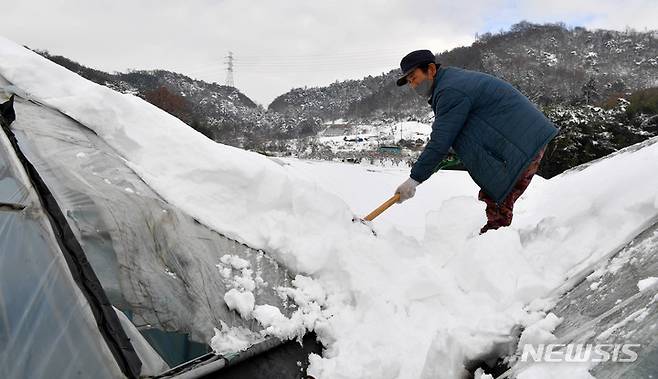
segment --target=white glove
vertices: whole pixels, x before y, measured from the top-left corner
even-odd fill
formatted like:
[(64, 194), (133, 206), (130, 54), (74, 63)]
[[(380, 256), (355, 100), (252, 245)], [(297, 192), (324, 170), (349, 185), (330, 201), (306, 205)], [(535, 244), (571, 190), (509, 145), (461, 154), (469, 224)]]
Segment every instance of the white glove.
[(419, 183), (415, 179), (409, 178), (404, 182), (397, 188), (395, 192), (400, 194), (400, 198), (396, 203), (401, 203), (411, 198), (415, 195), (416, 189)]

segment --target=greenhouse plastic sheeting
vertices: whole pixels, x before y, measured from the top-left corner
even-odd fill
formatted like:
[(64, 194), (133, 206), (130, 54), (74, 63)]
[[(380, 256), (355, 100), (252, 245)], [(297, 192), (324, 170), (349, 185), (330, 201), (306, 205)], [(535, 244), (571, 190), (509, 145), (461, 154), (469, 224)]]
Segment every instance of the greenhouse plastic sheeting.
[[(553, 333), (557, 338), (559, 343), (576, 343), (637, 344), (633, 349), (637, 354), (637, 359), (631, 362), (627, 362), (611, 360), (600, 362), (591, 369), (590, 373), (598, 379), (639, 378), (650, 378), (658, 372), (658, 334), (656, 328), (658, 309), (655, 290), (639, 291), (638, 282), (642, 279), (654, 276), (658, 273), (658, 216), (651, 225), (615, 254), (613, 259), (602, 266), (604, 274), (596, 279), (596, 286), (592, 286), (593, 280), (584, 280), (562, 297), (557, 303), (552, 312), (563, 319)], [(606, 338), (596, 338), (607, 334)]]
[[(38, 171), (60, 207), (113, 305), (123, 311), (145, 336), (150, 329), (189, 335), (192, 341), (207, 344), (213, 335), (213, 327), (219, 327), (222, 321), (230, 327), (241, 326), (256, 331), (261, 329), (255, 320), (245, 320), (226, 307), (223, 298), (233, 279), (222, 277), (217, 267), (221, 257), (226, 254), (236, 255), (249, 261), (254, 274), (262, 278), (264, 283), (255, 290), (256, 303), (278, 306), (285, 315), (291, 313), (275, 289), (280, 286), (291, 286), (291, 277), (287, 270), (265, 254), (216, 233), (165, 201), (147, 185), (130, 169), (129, 164), (91, 130), (57, 111), (38, 104), (17, 98), (15, 106), (18, 119), (11, 125), (23, 153)], [(169, 360), (170, 365), (179, 363)]]
[(53, 230), (37, 196), (19, 162), (4, 131), (0, 131), (0, 378), (50, 378), (54, 377), (79, 378), (114, 378), (124, 376), (99, 330), (97, 323), (87, 300), (74, 280), (54, 235)]

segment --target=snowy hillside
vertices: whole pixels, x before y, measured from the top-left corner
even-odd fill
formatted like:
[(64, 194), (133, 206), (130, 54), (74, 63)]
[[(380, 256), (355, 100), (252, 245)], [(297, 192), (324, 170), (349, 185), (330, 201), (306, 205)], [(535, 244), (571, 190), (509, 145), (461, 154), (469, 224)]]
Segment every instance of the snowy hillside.
[[(91, 129), (128, 162), (131, 168), (158, 194), (199, 221), (222, 234), (268, 254), (300, 274), (294, 282), (297, 289), (291, 294), (300, 308), (289, 318), (267, 304), (255, 304), (248, 288), (226, 293), (225, 302), (242, 316), (259, 322), (265, 334), (289, 338), (299, 337), (306, 330), (314, 330), (326, 348), (322, 356), (312, 355), (309, 373), (318, 378), (457, 378), (464, 372), (463, 363), (491, 351), (495, 345), (509, 340), (510, 332), (518, 325), (527, 327), (545, 319), (551, 302), (543, 299), (570, 278), (596, 262), (633, 236), (658, 214), (658, 139), (654, 138), (639, 149), (632, 149), (545, 181), (537, 178), (518, 203), (513, 226), (479, 236), (477, 232), (484, 222), (484, 204), (476, 200), (477, 189), (465, 172), (440, 172), (418, 188), (418, 196), (403, 205), (397, 205), (371, 225), (379, 232), (375, 237), (366, 225), (351, 222), (354, 214), (362, 215), (392, 195), (396, 185), (408, 176), (407, 170), (270, 158), (214, 142), (167, 113), (134, 96), (122, 94), (86, 80), (11, 41), (0, 39), (0, 73), (22, 95), (57, 109)], [(226, 335), (218, 334), (212, 345), (226, 347)], [(571, 372), (586, 375), (587, 366), (574, 366)], [(230, 340), (240, 339), (240, 331), (234, 331)]]
[(135, 71), (124, 73), (108, 73), (90, 68), (62, 56), (52, 55), (47, 52), (36, 51), (41, 55), (89, 80), (123, 93), (133, 94), (146, 100), (180, 119), (212, 139), (236, 146), (251, 146), (265, 139), (280, 138), (292, 138), (312, 132), (317, 121), (313, 119), (286, 117), (275, 112), (267, 112), (236, 88), (194, 79), (182, 74), (163, 70)]
[[(563, 24), (535, 24), (527, 22), (521, 22), (497, 34), (488, 33), (481, 35), (472, 45), (441, 52), (430, 46), (425, 47), (437, 53), (437, 61), (445, 65), (485, 72), (501, 78), (511, 83), (534, 102), (540, 105), (573, 104), (595, 104), (624, 93), (658, 85), (658, 40), (652, 31), (647, 32), (603, 30), (588, 30), (582, 27), (568, 28)], [(411, 91), (397, 88), (394, 83), (400, 71), (396, 69), (375, 77), (368, 77), (358, 81), (347, 81), (318, 88), (294, 89), (274, 100), (269, 109), (281, 112), (296, 112), (308, 116), (318, 116), (326, 120), (339, 118), (352, 119), (421, 116), (426, 110), (426, 103), (412, 95)]]

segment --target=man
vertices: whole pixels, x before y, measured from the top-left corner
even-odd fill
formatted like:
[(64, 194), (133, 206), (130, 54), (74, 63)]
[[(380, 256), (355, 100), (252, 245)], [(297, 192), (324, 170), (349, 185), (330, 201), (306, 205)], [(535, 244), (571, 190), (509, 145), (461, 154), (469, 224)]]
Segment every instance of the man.
[(396, 193), (400, 194), (400, 203), (413, 197), (417, 186), (429, 178), (452, 147), (475, 182), (481, 189), (478, 198), (486, 203), (487, 223), (481, 228), (480, 233), (510, 225), (512, 220), (514, 203), (527, 187), (538, 168), (546, 145), (558, 132), (557, 128), (522, 94), (507, 82), (487, 74), (451, 67), (443, 67), (435, 61), (435, 55), (428, 50), (418, 50), (410, 53), (403, 58), (400, 64), (403, 75), (397, 81), (398, 86), (408, 85), (419, 95), (427, 99), (434, 112), (435, 116), (429, 141), (413, 167), (409, 178), (397, 188)]

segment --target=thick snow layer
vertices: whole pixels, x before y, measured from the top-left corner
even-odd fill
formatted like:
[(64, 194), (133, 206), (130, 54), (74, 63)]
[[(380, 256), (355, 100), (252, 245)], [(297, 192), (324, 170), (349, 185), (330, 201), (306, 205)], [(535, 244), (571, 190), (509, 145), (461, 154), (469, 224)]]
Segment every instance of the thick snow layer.
[(644, 291), (655, 285), (658, 281), (658, 277), (649, 277), (638, 281), (637, 286), (640, 291)]
[[(292, 287), (279, 290), (299, 306), (291, 318), (279, 314), (269, 307), (249, 301), (251, 282), (236, 279), (236, 287), (227, 293), (227, 300), (247, 318), (254, 317), (271, 335), (297, 337), (307, 329), (315, 329), (327, 348), (322, 357), (311, 355), (309, 373), (319, 378), (442, 378), (459, 376), (464, 358), (473, 358), (505, 338), (514, 325), (529, 325), (545, 317), (537, 305), (530, 311), (523, 306), (548, 294), (568, 278), (607, 254), (658, 213), (657, 195), (658, 143), (633, 152), (626, 152), (547, 181), (536, 180), (517, 204), (513, 226), (479, 236), (476, 232), (485, 221), (482, 204), (476, 200), (477, 189), (465, 173), (441, 172), (419, 187), (416, 198), (395, 207), (373, 223), (379, 234), (375, 237), (366, 226), (351, 221), (353, 214), (363, 215), (389, 197), (397, 185), (408, 176), (408, 170), (377, 170), (367, 167), (298, 162), (278, 163), (260, 155), (212, 142), (177, 119), (134, 96), (121, 94), (90, 82), (8, 40), (0, 39), (0, 74), (27, 95), (57, 109), (89, 127), (125, 158), (138, 175), (165, 199), (224, 235), (274, 255), (288, 266), (313, 277), (299, 276)], [(248, 278), (252, 275), (237, 261), (218, 262), (218, 275)], [(213, 344), (222, 348), (240, 345), (240, 334), (220, 331)], [(222, 335), (232, 343), (224, 344)]]

